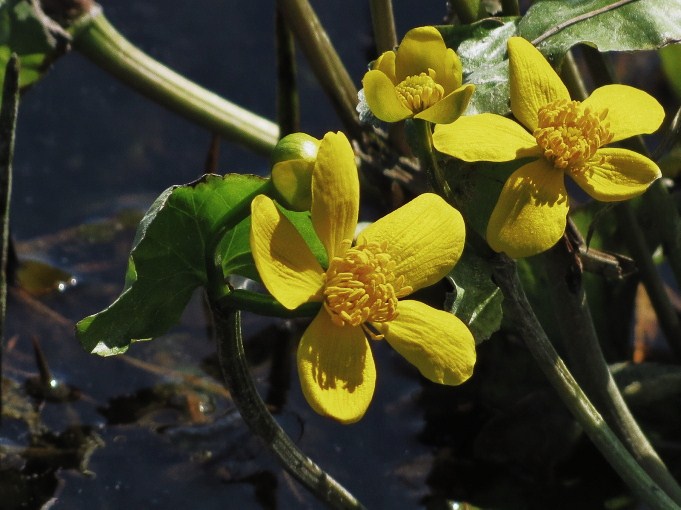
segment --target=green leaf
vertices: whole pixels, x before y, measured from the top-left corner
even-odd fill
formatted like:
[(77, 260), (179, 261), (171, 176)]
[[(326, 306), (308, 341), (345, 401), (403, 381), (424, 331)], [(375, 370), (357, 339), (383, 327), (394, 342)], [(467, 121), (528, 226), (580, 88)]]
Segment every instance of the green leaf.
[(572, 20), (576, 22), (556, 32), (538, 44), (538, 48), (554, 63), (559, 61), (568, 49), (579, 43), (585, 43), (595, 47), (601, 52), (616, 51), (653, 50), (674, 42), (681, 41), (681, 4), (667, 0), (643, 0), (635, 1), (579, 21), (578, 17), (598, 10), (613, 4), (615, 0), (575, 0), (568, 2), (558, 2), (554, 0), (537, 0), (518, 24), (519, 35), (533, 41), (554, 28)]
[[(25, 88), (37, 81), (44, 75), (50, 62), (65, 50), (66, 41), (57, 26), (52, 26), (49, 19), (35, 11), (33, 5), (25, 0), (0, 0), (0, 90), (4, 79), (4, 70), (12, 53), (16, 53), (20, 59), (20, 88)], [(41, 20), (46, 20), (50, 26), (45, 26)]]
[(455, 292), (448, 294), (445, 304), (445, 309), (450, 311), (467, 324), (473, 335), (477, 344), (489, 339), (491, 335), (500, 328), (503, 316), (502, 304), (503, 296), (500, 290), (492, 280), (492, 270), (483, 259), (466, 250), (461, 259), (448, 275), (455, 288)]
[[(86, 350), (102, 355), (113, 355), (125, 352), (131, 343), (161, 335), (176, 323), (195, 289), (209, 282), (207, 262), (211, 260), (213, 250), (222, 249), (222, 268), (235, 268), (243, 257), (243, 232), (249, 230), (242, 220), (249, 214), (249, 205), (253, 197), (267, 187), (270, 181), (254, 176), (231, 174), (226, 176), (208, 175), (191, 184), (171, 187), (160, 195), (140, 222), (131, 253), (124, 290), (117, 300), (105, 310), (82, 320), (76, 325), (79, 339)], [(240, 220), (231, 237), (232, 243), (217, 238), (227, 226)]]
[(507, 41), (509, 37), (516, 35), (519, 17), (487, 19), (469, 25), (443, 26), (436, 27), (442, 34), (447, 46), (454, 49), (461, 59), (464, 73), (464, 82), (476, 84), (476, 89), (472, 97), (466, 114), (473, 114), (487, 112), (504, 114), (510, 111), (509, 102), (507, 46)]
[(681, 44), (674, 44), (662, 48), (659, 53), (663, 69), (671, 87), (676, 95), (677, 99), (681, 100)]

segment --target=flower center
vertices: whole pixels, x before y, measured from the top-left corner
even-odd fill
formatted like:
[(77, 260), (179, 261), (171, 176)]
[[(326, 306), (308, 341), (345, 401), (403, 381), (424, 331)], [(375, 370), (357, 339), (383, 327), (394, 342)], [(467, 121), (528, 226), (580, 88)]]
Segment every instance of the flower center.
[(578, 170), (591, 158), (600, 147), (610, 142), (613, 136), (609, 129), (609, 123), (605, 122), (608, 111), (595, 112), (589, 108), (584, 108), (580, 101), (571, 101), (560, 99), (543, 106), (538, 113), (538, 128), (533, 132), (538, 144), (544, 150), (544, 155), (556, 168)]
[[(404, 276), (396, 276), (394, 272), (395, 262), (386, 251), (386, 243), (368, 243), (349, 248), (343, 257), (334, 257), (326, 274), (326, 282), (324, 290), (324, 306), (329, 312), (334, 323), (340, 326), (346, 325), (359, 326), (366, 322), (384, 322), (392, 320), (397, 316), (398, 298), (403, 297), (411, 292), (412, 288), (404, 285)], [(376, 339), (381, 335), (372, 335)]]
[(435, 81), (436, 75), (434, 70), (428, 68), (428, 73), (423, 72), (418, 75), (409, 76), (397, 85), (395, 89), (402, 104), (414, 113), (420, 112), (428, 108), (441, 100), (444, 95), (444, 88)]

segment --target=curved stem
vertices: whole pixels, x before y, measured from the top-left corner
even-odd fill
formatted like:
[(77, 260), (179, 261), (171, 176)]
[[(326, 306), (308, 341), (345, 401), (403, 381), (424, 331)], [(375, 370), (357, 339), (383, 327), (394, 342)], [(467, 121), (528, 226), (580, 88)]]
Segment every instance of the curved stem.
[(241, 333), (240, 312), (233, 310), (224, 310), (211, 301), (210, 305), (215, 325), (219, 361), (226, 384), (243, 419), (253, 433), (262, 439), (280, 461), (285, 469), (315, 495), (319, 500), (336, 509), (360, 509), (364, 508), (355, 498), (300, 450), (274, 419), (267, 409), (257, 391), (250, 375), (246, 361)]
[(444, 173), (438, 162), (433, 149), (432, 139), (431, 124), (425, 120), (419, 119), (410, 119), (409, 123), (413, 126), (412, 149), (417, 156), (420, 162), (422, 170), (426, 172), (428, 182), (434, 192), (439, 194), (451, 203), (453, 199), (453, 195), (449, 185), (446, 180)]
[(514, 263), (505, 256), (497, 256), (493, 263), (495, 281), (504, 294), (505, 317), (513, 318), (516, 329), (540, 367), (565, 404), (578, 421), (588, 436), (610, 464), (630, 488), (634, 494), (653, 509), (668, 510), (680, 508), (651, 478), (641, 467), (623, 445), (591, 403), (571, 374), (549, 340), (532, 309), (522, 288)]
[(559, 328), (563, 335), (564, 344), (577, 379), (596, 406), (604, 415), (607, 422), (641, 466), (677, 504), (681, 505), (681, 489), (640, 428), (623, 398), (613, 378), (601, 349), (582, 284), (582, 273), (578, 258), (578, 253), (569, 251), (565, 238), (542, 256), (548, 278), (548, 285), (555, 315)]
[(153, 59), (126, 40), (107, 20), (98, 6), (74, 25), (73, 44), (75, 48), (95, 63), (147, 97), (163, 105), (173, 111), (228, 139), (239, 142), (264, 155), (269, 155), (278, 140), (278, 128), (275, 124), (232, 103), (190, 81)]

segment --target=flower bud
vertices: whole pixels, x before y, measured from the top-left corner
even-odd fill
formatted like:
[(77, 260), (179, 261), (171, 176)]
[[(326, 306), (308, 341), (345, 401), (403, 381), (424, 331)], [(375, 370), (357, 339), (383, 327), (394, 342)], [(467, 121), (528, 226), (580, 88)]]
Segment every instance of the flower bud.
[(272, 156), (272, 182), (274, 187), (279, 194), (283, 204), (293, 210), (301, 211), (308, 210), (311, 205), (311, 177), (319, 146), (320, 140), (304, 133), (293, 133), (282, 138), (275, 147)]

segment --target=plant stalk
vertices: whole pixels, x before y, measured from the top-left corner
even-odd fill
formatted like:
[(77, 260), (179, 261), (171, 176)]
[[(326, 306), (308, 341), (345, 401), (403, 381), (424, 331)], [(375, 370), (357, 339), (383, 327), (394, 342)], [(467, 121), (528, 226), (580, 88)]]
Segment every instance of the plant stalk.
[(554, 315), (563, 336), (563, 344), (568, 354), (575, 377), (594, 404), (603, 414), (607, 422), (634, 458), (648, 474), (675, 502), (681, 506), (681, 489), (640, 428), (623, 398), (613, 378), (601, 349), (582, 284), (582, 274), (578, 253), (569, 249), (567, 241), (564, 237), (555, 247), (543, 254), (541, 259), (546, 270), (551, 300), (553, 304)]
[(316, 77), (330, 99), (345, 128), (353, 138), (359, 138), (361, 133), (356, 107), (358, 100), (358, 92), (347, 70), (343, 64), (314, 10), (307, 0), (280, 0), (279, 6), (288, 25), (292, 30)]
[(393, 50), (397, 45), (397, 37), (394, 17), (392, 0), (371, 0), (370, 5), (374, 39), (378, 56), (385, 51)]
[(678, 510), (679, 506), (655, 483), (630, 454), (591, 403), (571, 374), (549, 340), (528, 301), (517, 274), (515, 263), (503, 255), (498, 255), (492, 263), (495, 281), (503, 293), (504, 297), (505, 317), (512, 318), (517, 333), (523, 338), (526, 345), (540, 367), (565, 404), (601, 453), (638, 498), (654, 510)]
[(351, 509), (356, 510), (364, 508), (352, 495), (301, 451), (270, 414), (258, 393), (249, 372), (244, 351), (239, 311), (221, 308), (211, 301), (210, 305), (215, 326), (219, 360), (225, 382), (244, 421), (252, 432), (263, 440), (289, 473), (299, 481), (321, 501), (333, 509)]
[(19, 60), (16, 54), (12, 54), (6, 64), (0, 109), (0, 228), (2, 229), (0, 250), (0, 422), (2, 418), (2, 407), (3, 403), (2, 386), (2, 362), (4, 347), (6, 309), (7, 305), (8, 263), (11, 241), (9, 226), (10, 206), (12, 183), (12, 165), (19, 98)]
[(421, 165), (421, 169), (426, 173), (427, 179), (430, 186), (434, 192), (439, 194), (454, 205), (453, 198), (453, 194), (435, 154), (432, 141), (431, 123), (422, 119), (411, 119), (407, 121), (411, 126), (411, 130), (407, 126), (408, 132), (412, 130), (413, 134), (410, 138), (413, 144), (412, 149), (417, 156)]
[(293, 35), (282, 15), (278, 0), (277, 5), (275, 19), (276, 48), (277, 58), (277, 117), (279, 128), (279, 135), (281, 139), (290, 133), (300, 132), (300, 118), (299, 97), (296, 76), (295, 45)]
[(153, 59), (126, 40), (108, 21), (99, 7), (95, 7), (73, 26), (73, 46), (96, 64), (150, 99), (202, 126), (228, 139), (242, 144), (263, 155), (269, 155), (278, 140), (278, 127), (273, 123), (224, 99), (192, 82)]

